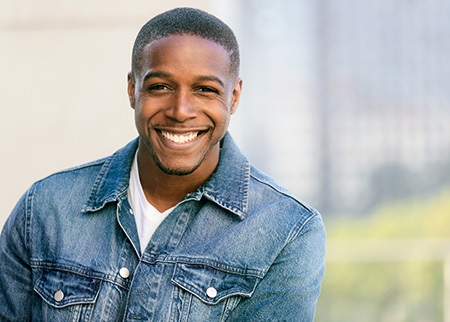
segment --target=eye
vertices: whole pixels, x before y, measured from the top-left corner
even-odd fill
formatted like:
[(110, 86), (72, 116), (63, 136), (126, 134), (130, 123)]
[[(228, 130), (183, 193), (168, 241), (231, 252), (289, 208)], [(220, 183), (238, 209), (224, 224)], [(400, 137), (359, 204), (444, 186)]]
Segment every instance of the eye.
[(158, 92), (167, 91), (171, 89), (167, 86), (163, 84), (154, 84), (147, 87), (148, 91), (153, 92)]
[(207, 86), (197, 87), (197, 92), (204, 93), (206, 94), (207, 93), (219, 94), (219, 91), (217, 89), (210, 87)]

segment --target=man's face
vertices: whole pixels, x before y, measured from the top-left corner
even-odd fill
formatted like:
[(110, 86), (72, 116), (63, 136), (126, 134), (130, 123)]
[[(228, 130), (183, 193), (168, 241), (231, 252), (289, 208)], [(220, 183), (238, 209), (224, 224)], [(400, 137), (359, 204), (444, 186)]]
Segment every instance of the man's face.
[(223, 47), (213, 42), (196, 36), (186, 35), (174, 35), (149, 43), (143, 52), (140, 70), (128, 76), (128, 89), (130, 104), (135, 110), (135, 120), (140, 139), (139, 153), (145, 155), (146, 162), (154, 162), (158, 168), (168, 174), (185, 175), (198, 171), (212, 171), (217, 165), (219, 153), (219, 143), (228, 128), (230, 116), (237, 108), (241, 90), (241, 80), (230, 75), (230, 66), (229, 55)]

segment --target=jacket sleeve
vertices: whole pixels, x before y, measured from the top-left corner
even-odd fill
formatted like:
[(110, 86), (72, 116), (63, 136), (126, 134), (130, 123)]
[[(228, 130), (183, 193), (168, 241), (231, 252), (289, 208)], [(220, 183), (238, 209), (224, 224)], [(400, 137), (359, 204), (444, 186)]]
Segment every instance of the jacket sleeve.
[(325, 269), (324, 262), (325, 258), (326, 238), (325, 229), (321, 217), (317, 215), (304, 225), (297, 235), (287, 244), (274, 262), (265, 276), (257, 286), (251, 298), (243, 299), (233, 311), (227, 321), (252, 321), (280, 321), (313, 322), (316, 306)]
[(20, 200), (7, 220), (0, 236), (0, 321), (26, 321), (30, 320), (31, 310), (31, 301), (33, 289), (31, 278), (31, 270), (28, 253), (27, 242), (27, 219), (26, 202), (27, 194)]

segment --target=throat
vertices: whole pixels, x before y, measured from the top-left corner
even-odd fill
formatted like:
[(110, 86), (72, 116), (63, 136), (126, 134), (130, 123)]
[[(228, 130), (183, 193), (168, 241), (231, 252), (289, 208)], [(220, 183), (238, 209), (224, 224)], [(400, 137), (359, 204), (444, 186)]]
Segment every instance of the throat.
[(159, 212), (163, 212), (177, 205), (188, 194), (195, 191), (198, 187), (189, 187), (188, 185), (184, 184), (184, 180), (153, 180), (150, 184), (146, 184), (144, 180), (141, 179), (141, 183), (144, 194), (148, 202), (154, 206)]

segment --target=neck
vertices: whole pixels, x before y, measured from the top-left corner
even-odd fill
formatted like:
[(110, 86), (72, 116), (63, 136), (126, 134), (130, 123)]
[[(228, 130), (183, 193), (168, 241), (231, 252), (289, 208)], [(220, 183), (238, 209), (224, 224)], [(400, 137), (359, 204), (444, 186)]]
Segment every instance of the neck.
[(144, 147), (140, 145), (138, 153), (138, 160), (139, 176), (144, 193), (148, 202), (152, 204), (158, 211), (162, 212), (173, 207), (177, 204), (189, 193), (196, 191), (199, 186), (205, 183), (214, 171), (218, 162), (219, 149), (211, 151), (212, 157), (208, 162), (204, 162), (193, 172), (187, 175), (176, 175), (168, 174), (160, 169), (149, 155)]

